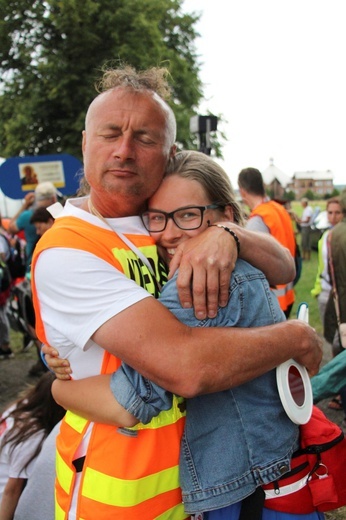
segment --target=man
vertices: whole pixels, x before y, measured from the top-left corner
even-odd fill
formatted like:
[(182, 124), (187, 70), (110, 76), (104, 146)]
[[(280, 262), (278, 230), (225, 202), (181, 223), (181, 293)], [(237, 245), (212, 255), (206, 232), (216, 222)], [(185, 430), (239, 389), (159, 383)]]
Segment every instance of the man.
[(313, 213), (313, 208), (309, 204), (309, 200), (305, 197), (301, 199), (301, 204), (303, 208), (303, 212), (301, 218), (295, 215), (295, 221), (299, 224), (301, 233), (301, 245), (303, 253), (303, 260), (310, 260), (311, 254), (311, 246), (310, 242), (311, 228)]
[[(25, 242), (26, 270), (25, 277), (30, 280), (30, 273), (33, 250), (39, 238), (35, 225), (30, 221), (36, 208), (42, 207), (45, 208), (51, 205), (57, 201), (58, 192), (53, 183), (46, 181), (38, 184), (37, 185), (34, 192), (27, 193), (24, 198), (23, 204), (16, 214), (12, 218), (9, 223), (9, 232), (15, 234), (20, 231), (24, 231)], [(32, 336), (31, 334), (24, 333), (23, 338), (23, 348), (26, 349), (31, 346)], [(40, 358), (38, 362), (39, 371), (42, 371), (42, 364)]]
[(54, 223), (54, 219), (51, 213), (44, 207), (39, 207), (34, 211), (29, 223), (34, 225), (36, 229), (37, 236), (42, 236)]
[[(105, 72), (105, 89), (91, 104), (87, 112), (83, 139), (84, 173), (90, 188), (90, 196), (67, 202), (61, 216), (56, 218), (54, 226), (43, 235), (35, 251), (33, 262), (33, 291), (39, 339), (57, 347), (62, 357), (69, 357), (75, 378), (114, 371), (123, 360), (147, 377), (178, 395), (186, 397), (228, 388), (262, 374), (290, 357), (295, 357), (313, 373), (317, 371), (321, 356), (321, 342), (310, 327), (297, 321), (262, 329), (191, 329), (181, 323), (151, 295), (158, 295), (158, 282), (165, 282), (165, 273), (151, 237), (146, 234), (138, 216), (145, 208), (146, 201), (158, 188), (169, 159), (175, 152), (175, 119), (172, 111), (160, 95), (166, 92), (165, 69), (153, 69), (137, 74), (131, 67)], [(162, 415), (154, 428), (141, 425), (130, 431), (105, 425), (90, 423), (68, 411), (57, 440), (56, 518), (108, 519), (113, 518), (152, 520), (156, 518), (185, 519), (179, 486), (178, 465), (180, 442), (184, 424), (184, 410), (176, 399), (173, 408)], [(193, 293), (196, 315), (202, 319), (208, 314), (216, 316), (218, 303), (225, 304), (231, 269), (237, 256), (235, 238), (221, 228), (211, 228), (200, 238), (190, 240), (185, 248), (176, 248), (175, 263), (180, 265), (180, 285), (184, 307), (191, 307), (190, 279), (193, 272)], [(230, 224), (239, 239), (242, 258), (249, 259), (253, 250), (253, 234)], [(268, 254), (269, 243), (264, 236), (257, 254), (257, 266), (264, 268), (273, 251)], [(277, 277), (281, 267), (277, 265), (274, 269)], [(205, 285), (212, 296), (206, 298)], [(206, 276), (206, 265), (213, 266)], [(218, 284), (223, 294), (218, 298)]]
[[(278, 203), (269, 199), (266, 195), (262, 175), (258, 169), (252, 168), (246, 168), (239, 173), (238, 178), (239, 191), (243, 201), (248, 205), (251, 211), (249, 219), (247, 223), (247, 229), (259, 232), (269, 233), (275, 238), (285, 247), (289, 250), (293, 258), (295, 257), (296, 242), (290, 216), (284, 207)], [(277, 297), (281, 308), (288, 319), (295, 299), (292, 281), (287, 284), (283, 284), (277, 285), (273, 290)]]
[[(329, 272), (331, 280), (332, 287), (327, 304), (324, 318), (324, 337), (332, 344), (338, 343), (339, 347), (339, 353), (343, 351), (346, 347), (346, 190), (342, 190), (340, 197), (340, 204), (342, 212), (342, 219), (329, 233), (327, 240), (329, 239), (329, 249), (328, 254), (331, 255), (332, 262), (329, 261), (330, 268)], [(345, 415), (342, 426), (346, 426), (346, 386), (343, 386), (340, 390), (341, 405)], [(336, 304), (338, 307), (339, 318), (337, 315)], [(335, 301), (335, 294), (337, 297), (337, 305)], [(338, 322), (342, 324), (339, 329)]]

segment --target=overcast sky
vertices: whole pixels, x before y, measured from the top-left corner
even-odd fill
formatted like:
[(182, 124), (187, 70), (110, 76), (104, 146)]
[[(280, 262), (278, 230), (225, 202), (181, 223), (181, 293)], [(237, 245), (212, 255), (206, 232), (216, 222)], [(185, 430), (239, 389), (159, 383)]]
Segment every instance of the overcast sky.
[(239, 170), (250, 165), (264, 171), (273, 157), (275, 166), (291, 177), (295, 171), (318, 170), (332, 170), (335, 184), (346, 184), (346, 61), (345, 0), (185, 0), (183, 6), (185, 11), (202, 13), (201, 19), (196, 27), (201, 36), (196, 41), (197, 51), (201, 65), (201, 76), (204, 86), (205, 99), (198, 113), (203, 114), (207, 109), (216, 115), (221, 114), (228, 122), (223, 128), (228, 139), (224, 149), (224, 166), (235, 186)]

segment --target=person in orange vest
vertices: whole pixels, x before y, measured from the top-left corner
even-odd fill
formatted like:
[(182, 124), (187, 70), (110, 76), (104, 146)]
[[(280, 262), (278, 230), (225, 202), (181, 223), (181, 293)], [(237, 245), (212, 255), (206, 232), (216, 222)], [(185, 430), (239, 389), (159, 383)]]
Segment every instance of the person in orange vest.
[[(68, 200), (53, 226), (42, 236), (35, 249), (32, 270), (32, 282), (37, 334), (42, 342), (58, 347), (61, 356), (69, 358), (75, 379), (114, 372), (123, 360), (145, 376), (176, 394), (185, 397), (226, 389), (258, 376), (291, 357), (306, 365), (311, 373), (317, 373), (321, 357), (321, 341), (311, 327), (297, 320), (257, 329), (216, 329), (190, 328), (182, 324), (155, 298), (167, 276), (153, 240), (146, 230), (139, 216), (146, 206), (146, 201), (158, 188), (169, 160), (175, 153), (175, 120), (172, 110), (162, 97), (167, 91), (167, 69), (153, 69), (138, 73), (130, 67), (106, 71), (102, 92), (92, 102), (87, 112), (82, 144), (85, 176), (90, 186), (89, 196)], [(183, 520), (188, 516), (184, 513), (179, 482), (179, 455), (185, 412), (180, 398), (175, 398), (170, 409), (159, 414), (154, 424), (137, 426), (132, 435), (120, 428), (88, 421), (68, 409), (57, 438), (56, 520), (70, 519)], [(196, 316), (216, 315), (218, 304), (226, 305), (231, 271), (237, 257), (236, 233), (240, 246), (240, 254), (278, 281), (282, 275), (282, 261), (292, 276), (291, 264), (281, 247), (266, 236), (256, 242), (256, 252), (252, 246), (254, 234), (230, 223), (233, 234), (217, 227), (210, 228), (175, 253), (175, 268), (180, 263), (178, 286), (184, 307), (191, 307), (192, 297), (190, 287), (192, 275)], [(223, 289), (221, 296), (217, 298), (219, 282)], [(206, 266), (212, 267), (206, 276)], [(207, 304), (206, 293), (211, 295)]]
[[(290, 216), (286, 209), (280, 204), (269, 199), (266, 195), (262, 175), (258, 169), (250, 168), (242, 169), (238, 176), (238, 181), (239, 191), (243, 201), (250, 209), (251, 211), (246, 227), (250, 230), (270, 234), (282, 245), (288, 249), (293, 259), (295, 255), (296, 243)], [(278, 284), (272, 288), (279, 301), (280, 306), (288, 319), (295, 300), (293, 280), (285, 284)]]

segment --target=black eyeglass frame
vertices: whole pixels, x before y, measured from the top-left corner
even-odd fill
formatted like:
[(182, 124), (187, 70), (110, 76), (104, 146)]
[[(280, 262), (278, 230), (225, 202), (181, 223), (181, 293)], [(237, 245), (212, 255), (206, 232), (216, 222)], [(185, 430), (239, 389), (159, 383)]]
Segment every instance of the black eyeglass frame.
[[(171, 218), (175, 224), (178, 228), (186, 231), (189, 230), (195, 230), (200, 228), (203, 222), (203, 216), (205, 211), (209, 209), (221, 209), (225, 206), (217, 203), (213, 203), (208, 205), (202, 206), (185, 206), (177, 209), (171, 212), (166, 212), (159, 210), (147, 210), (141, 214), (141, 219), (146, 229), (151, 233), (158, 233), (163, 232), (166, 228), (169, 219)], [(201, 219), (199, 225), (191, 228), (191, 227), (187, 228), (183, 227), (177, 223), (174, 217), (174, 213), (191, 209), (196, 209), (200, 211), (200, 215)], [(164, 215), (165, 219), (164, 226), (161, 230), (152, 230), (145, 221), (145, 215), (149, 214), (154, 213)]]

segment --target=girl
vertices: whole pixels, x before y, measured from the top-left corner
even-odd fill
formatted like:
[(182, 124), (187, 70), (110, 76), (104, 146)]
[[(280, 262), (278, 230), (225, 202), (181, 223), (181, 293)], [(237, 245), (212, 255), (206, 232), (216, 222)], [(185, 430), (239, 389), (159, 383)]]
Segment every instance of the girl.
[[(164, 411), (171, 408), (173, 399), (177, 399), (180, 408), (186, 405), (186, 424), (181, 446), (180, 467), (180, 480), (186, 513), (209, 520), (238, 520), (241, 514), (253, 520), (261, 518), (264, 496), (261, 485), (276, 480), (289, 470), (291, 454), (298, 448), (299, 427), (290, 421), (283, 408), (278, 394), (274, 370), (250, 382), (226, 391), (192, 398), (185, 402), (142, 377), (125, 364), (111, 376), (104, 376), (69, 382), (57, 381), (54, 385), (54, 395), (61, 404), (89, 419), (122, 426), (124, 434), (135, 435), (141, 424), (132, 427), (137, 422), (154, 424), (164, 421)], [(241, 224), (242, 217), (228, 177), (221, 167), (205, 154), (192, 152), (179, 152), (172, 161), (162, 184), (150, 200), (148, 209), (142, 216), (144, 225), (155, 238), (165, 261), (169, 263), (178, 245), (198, 234), (209, 226), (219, 226), (221, 232), (229, 232), (238, 245), (237, 235), (226, 225), (231, 221)], [(231, 279), (229, 303), (213, 319), (197, 320), (192, 309), (184, 309), (180, 306), (176, 286), (176, 276), (165, 284), (160, 299), (181, 321), (190, 326), (258, 327), (283, 321), (285, 317), (263, 274), (242, 260), (238, 260)], [(296, 516), (263, 509), (263, 520), (292, 519)], [(323, 519), (323, 514), (313, 513), (309, 515), (299, 515), (299, 520)], [(119, 421), (119, 404), (128, 412), (128, 419), (123, 413)], [(258, 352), (258, 363), (261, 363), (261, 352)]]

